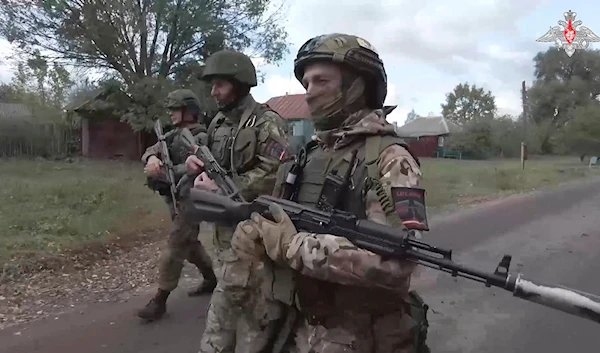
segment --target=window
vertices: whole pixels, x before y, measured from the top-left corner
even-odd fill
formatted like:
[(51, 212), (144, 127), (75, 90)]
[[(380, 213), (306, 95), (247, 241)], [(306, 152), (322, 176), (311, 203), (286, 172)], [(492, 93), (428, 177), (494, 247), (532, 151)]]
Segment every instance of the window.
[(444, 136), (438, 136), (438, 147), (443, 147), (444, 143)]

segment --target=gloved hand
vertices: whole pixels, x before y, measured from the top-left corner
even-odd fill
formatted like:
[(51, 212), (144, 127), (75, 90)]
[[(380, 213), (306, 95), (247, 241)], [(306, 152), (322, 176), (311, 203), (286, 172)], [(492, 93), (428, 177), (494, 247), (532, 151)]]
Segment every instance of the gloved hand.
[(259, 233), (255, 226), (255, 223), (250, 219), (238, 223), (231, 239), (231, 246), (233, 250), (241, 259), (253, 262), (262, 261), (266, 254), (266, 252)]
[[(264, 256), (264, 252), (274, 261), (279, 262), (284, 261), (286, 253), (293, 236), (298, 233), (290, 218), (279, 205), (271, 204), (269, 210), (275, 222), (271, 221), (257, 213), (253, 213), (250, 220), (239, 223), (233, 235), (232, 241), (232, 245), (238, 256), (248, 258), (252, 256), (255, 260)], [(262, 247), (255, 245), (262, 243)]]

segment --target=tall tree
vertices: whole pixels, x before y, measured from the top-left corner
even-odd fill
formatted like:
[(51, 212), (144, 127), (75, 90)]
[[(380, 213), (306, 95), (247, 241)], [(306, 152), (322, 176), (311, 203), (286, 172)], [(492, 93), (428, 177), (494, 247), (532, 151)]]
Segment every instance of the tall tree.
[(7, 96), (11, 102), (24, 104), (28, 106), (36, 119), (41, 119), (57, 121), (61, 121), (63, 109), (68, 101), (68, 95), (73, 83), (69, 71), (65, 69), (62, 65), (56, 63), (49, 65), (44, 58), (38, 57), (34, 57), (31, 59), (20, 62), (16, 65), (16, 71), (12, 79), (11, 84), (6, 86)]
[(528, 93), (532, 123), (533, 122), (544, 129), (540, 129), (542, 144), (542, 151), (546, 153), (552, 152), (554, 148), (552, 141), (554, 136), (561, 133), (566, 124), (574, 118), (573, 111), (579, 107), (584, 107), (598, 99), (600, 92), (600, 51), (594, 50), (578, 50), (572, 57), (568, 57), (561, 49), (551, 48), (545, 52), (540, 52), (534, 57), (535, 71), (535, 81)]
[(446, 102), (441, 104), (442, 110), (442, 115), (447, 119), (460, 124), (465, 124), (473, 120), (488, 119), (492, 119), (496, 111), (495, 99), (490, 91), (486, 92), (475, 85), (469, 86), (468, 82), (456, 86), (453, 91), (446, 95)]
[(597, 153), (600, 149), (600, 103), (596, 102), (591, 102), (587, 105), (574, 108), (571, 114), (574, 118), (566, 124), (564, 134), (565, 138), (565, 142), (571, 151), (579, 154), (582, 159), (586, 155)]
[[(3, 0), (0, 4), (0, 34), (10, 42), (15, 43), (20, 50), (30, 55), (39, 51), (50, 61), (117, 72), (135, 105), (149, 104), (158, 105), (162, 103), (166, 87), (173, 81), (175, 75), (193, 62), (202, 62), (213, 52), (226, 48), (248, 52), (253, 56), (260, 56), (268, 63), (280, 61), (288, 50), (287, 35), (281, 25), (281, 11), (271, 11), (275, 5), (273, 0), (52, 0)], [(129, 120), (136, 129), (151, 126), (148, 122), (152, 115), (138, 116), (143, 109), (147, 115), (157, 111), (159, 107), (134, 107), (135, 114), (129, 114)]]

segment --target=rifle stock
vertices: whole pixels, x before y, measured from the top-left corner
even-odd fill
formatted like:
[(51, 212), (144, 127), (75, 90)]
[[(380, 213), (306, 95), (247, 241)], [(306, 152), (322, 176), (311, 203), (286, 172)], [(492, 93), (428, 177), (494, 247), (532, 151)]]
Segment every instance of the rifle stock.
[(514, 296), (590, 320), (600, 324), (600, 297), (564, 288), (542, 285), (523, 279), (521, 273), (513, 274), (509, 272), (511, 256), (505, 254), (493, 274), (459, 264), (452, 260), (452, 250), (438, 248), (425, 242), (414, 239), (408, 231), (389, 227), (369, 220), (360, 219), (349, 213), (337, 210), (327, 212), (304, 206), (291, 201), (270, 196), (261, 196), (251, 202), (238, 201), (233, 198), (208, 191), (193, 189), (190, 193), (189, 203), (184, 216), (192, 220), (202, 220), (232, 227), (238, 223), (249, 218), (252, 212), (257, 212), (269, 218), (269, 208), (272, 203), (282, 207), (294, 224), (297, 230), (312, 233), (330, 234), (347, 238), (357, 246), (387, 258), (403, 259), (450, 274), (454, 277), (461, 277), (483, 283), (488, 287), (493, 286), (512, 292)]

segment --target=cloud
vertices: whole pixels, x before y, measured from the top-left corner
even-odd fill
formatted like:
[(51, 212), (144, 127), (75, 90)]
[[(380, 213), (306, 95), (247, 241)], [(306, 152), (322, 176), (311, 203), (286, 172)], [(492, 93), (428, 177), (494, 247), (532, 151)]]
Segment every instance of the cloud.
[[(272, 95), (281, 95), (293, 90), (282, 72), (292, 72), (291, 60), (297, 49), (310, 38), (320, 34), (338, 32), (358, 35), (366, 39), (376, 47), (385, 64), (389, 79), (388, 97), (385, 104), (398, 104), (391, 120), (403, 122), (408, 112), (414, 108), (418, 114), (426, 115), (431, 111), (436, 114), (441, 114), (440, 104), (444, 102), (446, 93), (450, 92), (458, 83), (468, 82), (492, 91), (495, 96), (499, 112), (517, 115), (520, 111), (520, 84), (522, 80), (531, 80), (533, 71), (532, 59), (541, 47), (530, 34), (523, 34), (520, 27), (522, 21), (550, 3), (549, 0), (489, 0), (485, 1), (465, 0), (424, 0), (419, 2), (399, 0), (381, 0), (376, 2), (360, 0), (346, 0), (342, 2), (325, 2), (317, 0), (297, 0), (290, 7), (286, 26), (292, 46), (287, 62), (290, 67), (284, 66), (277, 74), (267, 75), (268, 92)], [(298, 84), (298, 92), (302, 92)]]
[[(536, 43), (535, 39), (560, 17), (565, 10), (547, 0), (424, 0), (420, 1), (400, 0), (354, 0), (334, 1), (310, 0), (291, 0), (285, 7), (285, 25), (291, 43), (290, 52), (278, 66), (267, 64), (263, 57), (254, 57), (253, 62), (265, 79), (252, 91), (258, 100), (265, 101), (274, 96), (289, 94), (304, 94), (304, 89), (292, 74), (294, 57), (298, 48), (310, 38), (320, 34), (337, 32), (359, 35), (374, 45), (385, 63), (389, 84), (386, 104), (399, 105), (389, 119), (402, 123), (410, 110), (414, 109), (419, 115), (440, 114), (445, 95), (460, 83), (467, 82), (491, 91), (495, 96), (499, 112), (517, 115), (521, 111), (520, 94), (521, 81), (526, 80), (531, 83), (533, 71), (533, 57), (538, 51), (547, 49), (547, 45)], [(0, 79), (6, 76), (6, 71), (0, 68)], [(4, 50), (4, 42), (0, 40), (0, 53)]]
[(288, 94), (304, 94), (306, 89), (302, 86), (292, 73), (290, 76), (286, 77), (276, 74), (271, 75), (267, 75), (267, 77), (264, 84), (269, 97), (280, 96)]

